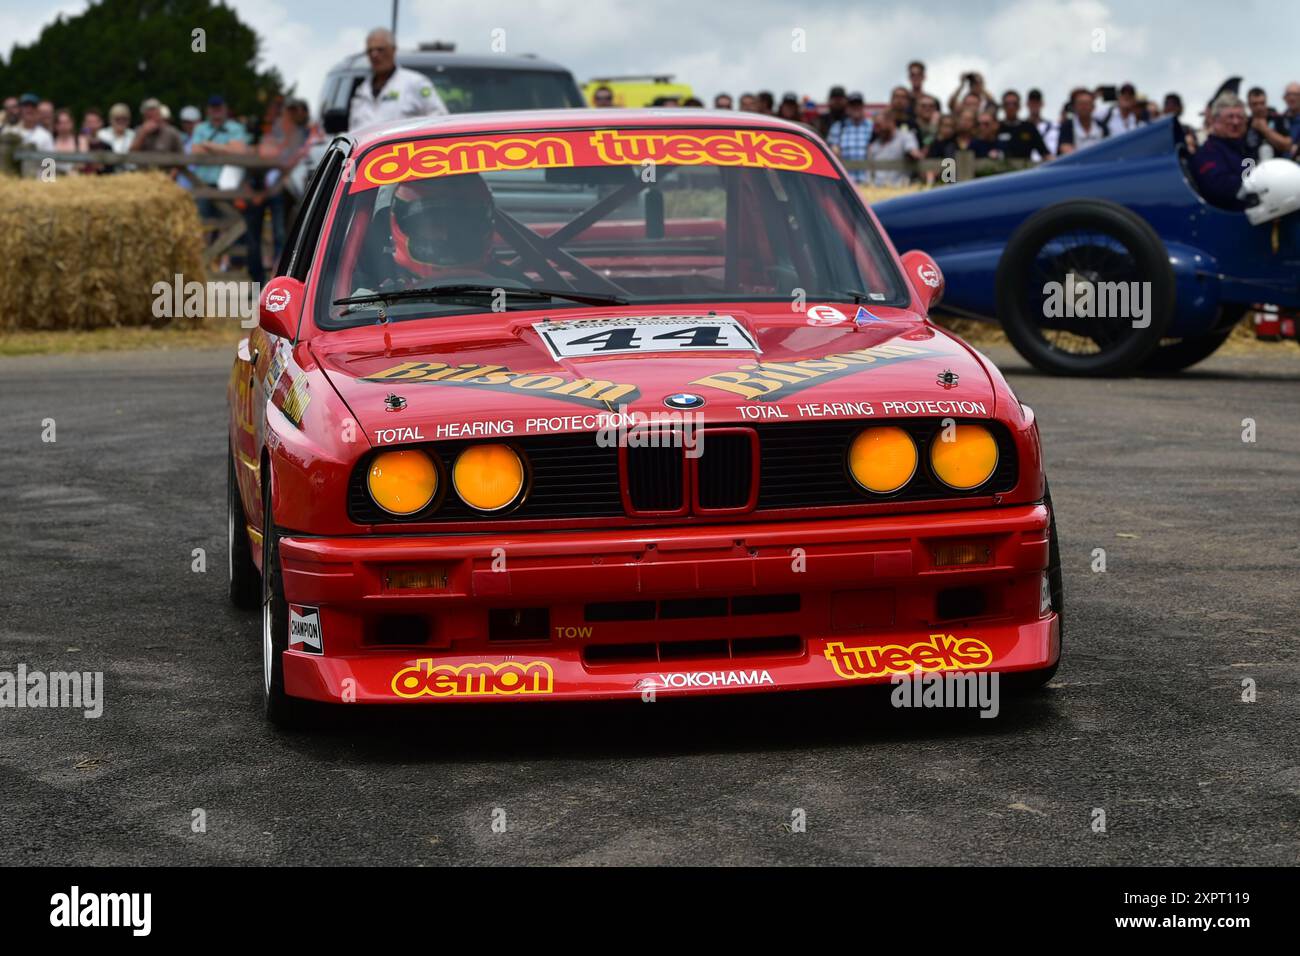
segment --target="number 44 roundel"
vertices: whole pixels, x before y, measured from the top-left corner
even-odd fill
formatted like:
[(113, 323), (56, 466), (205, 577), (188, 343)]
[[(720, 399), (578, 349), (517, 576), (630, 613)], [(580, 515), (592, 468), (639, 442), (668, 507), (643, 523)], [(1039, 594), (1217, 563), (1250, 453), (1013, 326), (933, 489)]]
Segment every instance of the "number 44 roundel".
[(730, 315), (623, 317), (603, 319), (560, 321), (544, 320), (533, 326), (554, 359), (619, 354), (685, 351), (743, 351), (756, 353), (761, 351), (749, 331)]

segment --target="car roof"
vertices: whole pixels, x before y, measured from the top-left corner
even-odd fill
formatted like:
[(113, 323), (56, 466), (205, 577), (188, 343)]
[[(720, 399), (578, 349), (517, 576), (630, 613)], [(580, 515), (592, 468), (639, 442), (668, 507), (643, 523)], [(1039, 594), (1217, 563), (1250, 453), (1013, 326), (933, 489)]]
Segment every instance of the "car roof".
[(733, 111), (692, 108), (667, 109), (659, 108), (620, 109), (571, 108), (563, 109), (463, 113), (405, 119), (366, 127), (346, 134), (360, 148), (367, 148), (381, 142), (393, 140), (406, 140), (450, 134), (565, 129), (592, 129), (634, 127), (677, 127), (710, 126), (738, 129), (769, 129), (811, 136), (807, 126), (770, 116)]
[[(518, 70), (570, 73), (566, 68), (556, 63), (530, 55), (469, 55), (448, 51), (412, 50), (399, 50), (395, 56), (399, 67), (415, 69), (444, 66), (507, 71)], [(344, 57), (330, 69), (330, 74), (342, 72), (355, 72), (368, 73), (370, 69), (366, 54), (361, 52)]]

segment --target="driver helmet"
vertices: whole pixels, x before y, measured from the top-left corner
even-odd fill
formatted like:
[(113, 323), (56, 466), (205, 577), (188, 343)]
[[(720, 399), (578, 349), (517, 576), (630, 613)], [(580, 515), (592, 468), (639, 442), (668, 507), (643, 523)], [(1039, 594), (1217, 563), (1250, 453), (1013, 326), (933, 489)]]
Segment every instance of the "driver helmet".
[(1246, 215), (1251, 224), (1258, 225), (1275, 220), (1300, 209), (1300, 164), (1287, 159), (1275, 158), (1259, 163), (1243, 177), (1243, 185), (1239, 195), (1247, 204)]
[(490, 189), (478, 174), (467, 174), (409, 181), (397, 186), (391, 202), (391, 228), (394, 244), (394, 259), (400, 267), (422, 277), (479, 270), (487, 266), (494, 230), (494, 205)]

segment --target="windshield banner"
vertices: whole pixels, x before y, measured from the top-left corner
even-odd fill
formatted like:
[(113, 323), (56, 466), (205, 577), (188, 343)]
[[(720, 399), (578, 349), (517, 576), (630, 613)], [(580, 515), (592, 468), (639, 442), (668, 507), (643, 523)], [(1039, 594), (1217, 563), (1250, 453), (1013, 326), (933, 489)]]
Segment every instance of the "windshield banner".
[(364, 156), (358, 164), (350, 191), (354, 193), (406, 181), (464, 174), (547, 168), (614, 166), (707, 166), (740, 167), (806, 172), (835, 179), (839, 176), (824, 150), (800, 135), (775, 130), (634, 128), (493, 135), (465, 138), (445, 137), (381, 145)]

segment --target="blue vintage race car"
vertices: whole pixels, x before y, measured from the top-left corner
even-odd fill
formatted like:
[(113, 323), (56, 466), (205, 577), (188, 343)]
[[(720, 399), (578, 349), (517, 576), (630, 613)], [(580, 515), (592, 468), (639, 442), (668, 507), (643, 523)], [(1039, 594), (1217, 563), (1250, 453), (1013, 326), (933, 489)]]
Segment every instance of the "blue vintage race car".
[(1167, 118), (1032, 169), (886, 200), (872, 207), (899, 249), (923, 248), (939, 263), (947, 283), (943, 308), (958, 315), (1000, 321), (1016, 349), (1036, 367), (1056, 374), (1115, 375), (1141, 371), (1173, 371), (1188, 367), (1213, 353), (1254, 303), (1271, 303), (1288, 310), (1300, 307), (1300, 212), (1253, 226), (1245, 214), (1212, 207), (1197, 193), (1180, 124)]

